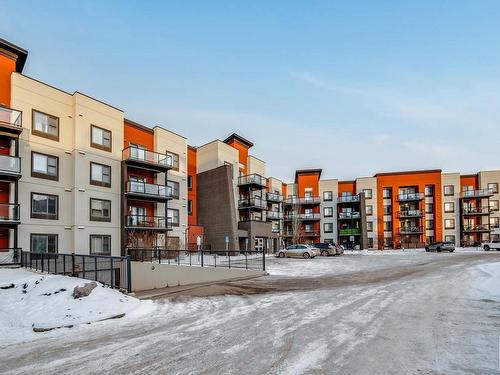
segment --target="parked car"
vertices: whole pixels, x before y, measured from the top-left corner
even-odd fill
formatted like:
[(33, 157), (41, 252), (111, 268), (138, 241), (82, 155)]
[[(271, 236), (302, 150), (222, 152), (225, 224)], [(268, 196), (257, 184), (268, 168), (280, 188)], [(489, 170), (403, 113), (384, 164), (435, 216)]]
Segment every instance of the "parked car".
[(316, 256), (320, 255), (320, 250), (310, 245), (306, 244), (297, 244), (293, 245), (288, 245), (285, 249), (280, 250), (277, 254), (277, 257), (281, 258), (290, 257), (298, 257), (307, 259), (316, 257)]
[(334, 255), (339, 255), (343, 254), (344, 251), (342, 247), (334, 243), (316, 243), (315, 242), (314, 247), (320, 250), (320, 254), (323, 256)]
[(453, 242), (433, 242), (425, 247), (425, 250), (428, 252), (434, 251), (439, 252), (445, 251), (454, 252), (455, 248), (455, 246)]
[(485, 251), (494, 250), (500, 251), (500, 240), (494, 240), (490, 242), (483, 243), (482, 246)]

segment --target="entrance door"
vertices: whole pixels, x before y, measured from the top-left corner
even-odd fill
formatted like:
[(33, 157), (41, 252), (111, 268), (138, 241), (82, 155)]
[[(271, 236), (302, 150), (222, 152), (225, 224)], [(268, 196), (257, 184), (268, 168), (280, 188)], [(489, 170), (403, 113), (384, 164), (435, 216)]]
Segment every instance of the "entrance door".
[(146, 221), (146, 208), (144, 207), (138, 207), (132, 206), (130, 207), (131, 223), (133, 225), (137, 225)]
[(260, 251), (264, 251), (264, 238), (256, 237), (255, 240), (255, 250)]

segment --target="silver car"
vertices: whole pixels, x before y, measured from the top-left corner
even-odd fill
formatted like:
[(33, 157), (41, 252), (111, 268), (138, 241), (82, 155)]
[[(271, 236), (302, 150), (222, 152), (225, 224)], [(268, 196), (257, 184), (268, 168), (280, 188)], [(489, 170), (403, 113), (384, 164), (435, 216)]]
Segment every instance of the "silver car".
[(426, 246), (425, 249), (428, 252), (434, 251), (438, 252), (445, 251), (454, 252), (455, 248), (455, 246), (453, 242), (435, 242)]
[(316, 257), (316, 256), (320, 255), (320, 250), (310, 245), (306, 244), (297, 244), (293, 245), (288, 245), (285, 249), (280, 250), (277, 254), (277, 257), (281, 258), (290, 257), (294, 257), (307, 259)]

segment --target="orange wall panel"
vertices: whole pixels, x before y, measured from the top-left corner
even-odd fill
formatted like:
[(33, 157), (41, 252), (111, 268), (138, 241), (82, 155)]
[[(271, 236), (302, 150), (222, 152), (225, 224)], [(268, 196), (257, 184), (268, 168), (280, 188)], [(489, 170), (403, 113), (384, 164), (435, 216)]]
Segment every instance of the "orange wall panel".
[(124, 149), (129, 147), (130, 143), (137, 144), (147, 148), (147, 150), (151, 151), (155, 151), (154, 138), (154, 132), (146, 129), (143, 129), (130, 123), (126, 121), (124, 123)]
[(338, 193), (339, 197), (342, 196), (342, 193), (349, 193), (352, 195), (356, 195), (356, 182), (354, 181), (339, 181), (338, 184)]
[(192, 176), (192, 188), (188, 190), (188, 200), (192, 200), (192, 214), (188, 216), (188, 224), (191, 228), (191, 226), (197, 225), (197, 201), (196, 197), (197, 181), (197, 149), (190, 147), (188, 147), (187, 159), (188, 169), (188, 176)]
[(10, 107), (11, 99), (11, 76), (12, 72), (16, 71), (16, 62), (11, 58), (7, 57), (3, 55), (0, 55), (0, 104), (5, 106)]
[(231, 146), (237, 150), (238, 150), (239, 154), (239, 163), (244, 164), (244, 168), (240, 168), (240, 170), (243, 174), (247, 174), (248, 166), (247, 167), (248, 153), (248, 146), (243, 144), (243, 143), (238, 142), (236, 139), (232, 139), (227, 143)]
[(463, 175), (465, 176), (460, 176), (460, 180), (461, 190), (464, 190), (464, 187), (467, 186), (474, 186), (474, 189), (479, 189), (479, 186), (478, 175)]

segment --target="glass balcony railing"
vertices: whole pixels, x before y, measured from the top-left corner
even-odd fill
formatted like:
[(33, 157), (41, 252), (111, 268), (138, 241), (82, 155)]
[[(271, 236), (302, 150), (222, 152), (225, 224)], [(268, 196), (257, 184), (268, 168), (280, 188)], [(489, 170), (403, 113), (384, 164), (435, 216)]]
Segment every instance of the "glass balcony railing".
[(486, 215), (491, 213), (491, 209), (488, 207), (464, 207), (462, 211), (463, 215)]
[(463, 231), (466, 232), (486, 232), (490, 231), (490, 226), (487, 224), (476, 224), (474, 225), (466, 225), (463, 227)]
[(122, 155), (124, 160), (138, 162), (157, 166), (167, 168), (178, 168), (178, 162), (175, 166), (171, 155), (163, 154), (147, 150), (132, 146), (131, 146), (123, 150)]
[(21, 159), (18, 157), (7, 155), (0, 155), (0, 174), (2, 173), (15, 174), (20, 174), (21, 172)]
[(284, 202), (285, 204), (298, 205), (303, 205), (320, 204), (321, 202), (321, 198), (319, 197), (288, 197)]
[(282, 195), (275, 193), (267, 193), (266, 196), (268, 202), (274, 202), (278, 203), (282, 201), (283, 198)]
[(401, 234), (420, 234), (424, 232), (424, 228), (420, 226), (408, 226), (406, 227), (401, 227), (398, 229), (398, 233)]
[(306, 221), (307, 220), (320, 220), (321, 218), (321, 214), (319, 213), (303, 213), (297, 214), (299, 213), (288, 213), (284, 216), (286, 220), (290, 220), (297, 219)]
[(22, 129), (22, 112), (9, 108), (0, 106), (0, 125), (5, 125)]
[(338, 203), (341, 203), (360, 202), (361, 197), (359, 196), (361, 195), (351, 195), (349, 196), (342, 196), (338, 197)]
[(274, 211), (267, 211), (267, 216), (266, 214), (267, 219), (274, 220), (278, 220), (283, 218), (283, 214), (282, 212)]
[(339, 235), (360, 235), (361, 233), (361, 229), (359, 228), (347, 228), (345, 229), (339, 229)]
[(0, 205), (0, 223), (5, 222), (18, 222), (20, 219), (20, 204), (2, 203)]
[(251, 174), (247, 175), (241, 176), (238, 179), (238, 186), (246, 186), (250, 185), (262, 187), (266, 187), (267, 185), (267, 178), (264, 177), (258, 174)]
[(164, 217), (158, 216), (132, 215), (128, 215), (124, 218), (126, 218), (126, 227), (135, 228), (139, 228), (162, 229), (171, 229), (173, 224), (171, 218)]
[(493, 189), (479, 189), (477, 190), (469, 190), (463, 191), (460, 193), (460, 197), (463, 198), (476, 198), (489, 197), (493, 195), (494, 193)]
[(339, 219), (359, 219), (361, 216), (360, 212), (339, 212)]
[(126, 181), (126, 192), (131, 193), (145, 195), (154, 197), (165, 198), (172, 198), (174, 197), (172, 189), (167, 186), (147, 183), (135, 181)]
[[(320, 232), (316, 231), (308, 231), (302, 230), (296, 234), (300, 237), (318, 237), (321, 235)], [(285, 230), (282, 234), (286, 237), (292, 237), (294, 236), (294, 232), (291, 230)]]
[(404, 194), (398, 194), (398, 201), (414, 201), (423, 200), (425, 196), (425, 194), (423, 193), (408, 193)]
[(240, 199), (238, 203), (238, 208), (241, 209), (247, 209), (254, 208), (263, 209), (267, 208), (267, 202), (263, 199), (259, 197), (253, 197), (255, 198), (250, 198)]
[(422, 217), (422, 210), (416, 209), (414, 210), (403, 210), (398, 212), (398, 217), (402, 218), (421, 217)]

